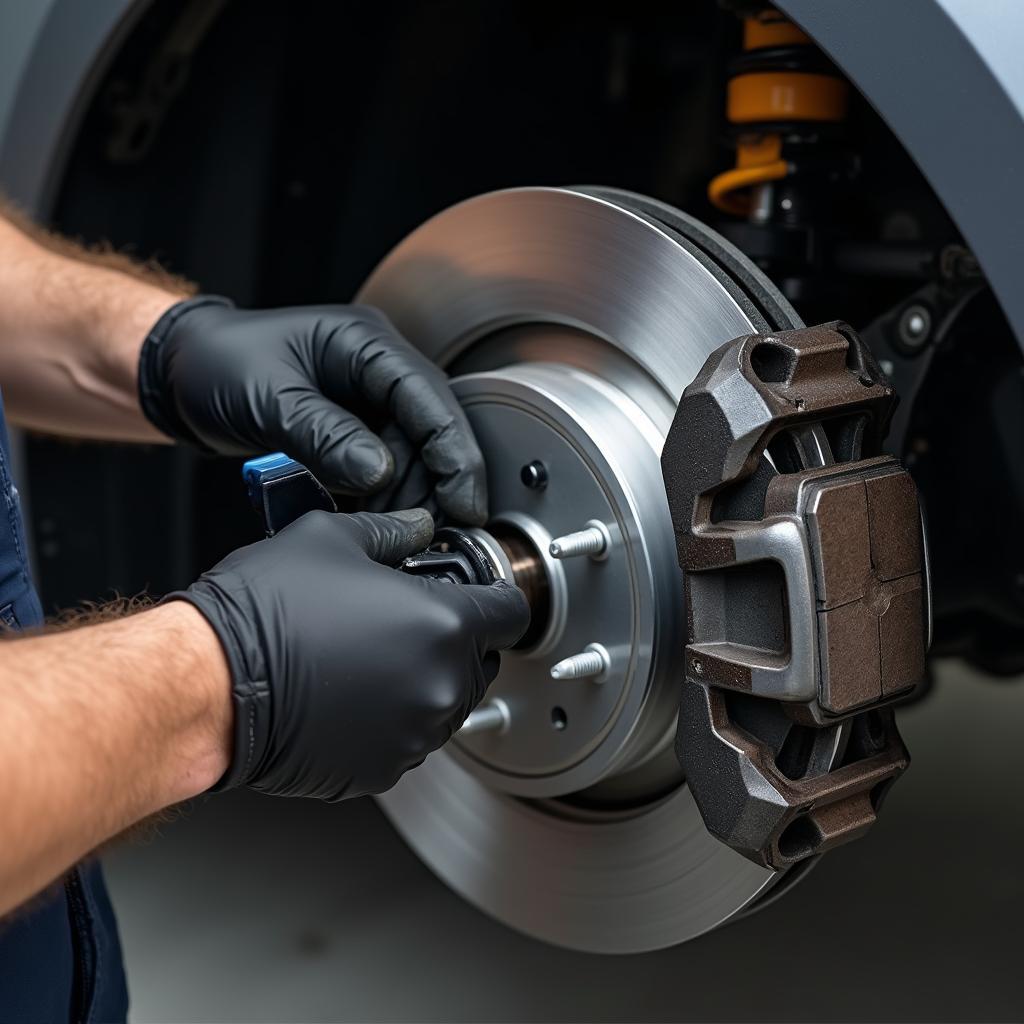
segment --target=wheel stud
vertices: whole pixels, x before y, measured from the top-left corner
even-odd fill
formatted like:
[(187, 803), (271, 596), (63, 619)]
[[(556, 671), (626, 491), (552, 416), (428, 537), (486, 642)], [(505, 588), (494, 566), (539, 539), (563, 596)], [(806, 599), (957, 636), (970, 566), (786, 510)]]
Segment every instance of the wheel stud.
[(549, 543), (549, 554), (559, 560), (578, 557), (586, 555), (595, 560), (600, 560), (606, 557), (611, 541), (609, 530), (602, 521), (590, 520), (585, 525), (584, 529), (555, 538)]
[(573, 655), (558, 662), (550, 670), (551, 677), (556, 680), (591, 678), (598, 682), (602, 682), (609, 672), (611, 663), (610, 655), (603, 645), (596, 643), (588, 644), (584, 651)]
[(466, 719), (458, 732), (460, 736), (465, 736), (488, 732), (503, 733), (508, 729), (511, 721), (508, 706), (503, 700), (495, 698), (477, 707)]

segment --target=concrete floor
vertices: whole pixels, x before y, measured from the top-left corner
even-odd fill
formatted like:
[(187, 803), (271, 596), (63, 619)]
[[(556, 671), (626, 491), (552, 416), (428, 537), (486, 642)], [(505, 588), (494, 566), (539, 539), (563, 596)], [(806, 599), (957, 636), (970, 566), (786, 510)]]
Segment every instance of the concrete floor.
[(240, 793), (209, 799), (151, 843), (120, 847), (108, 856), (108, 874), (125, 942), (134, 1021), (494, 1021), (831, 1020), (899, 1021), (1020, 1020), (1024, 1015), (1020, 977), (1021, 923), (1024, 918), (1024, 869), (1021, 865), (1024, 685), (981, 678), (952, 663), (941, 666), (932, 696), (901, 714), (901, 725), (916, 762), (891, 795), (870, 838), (832, 854), (793, 892), (761, 913), (690, 944), (652, 954), (615, 958), (570, 953), (533, 942), (488, 919), (451, 894), (404, 846), (370, 800), (334, 807)]

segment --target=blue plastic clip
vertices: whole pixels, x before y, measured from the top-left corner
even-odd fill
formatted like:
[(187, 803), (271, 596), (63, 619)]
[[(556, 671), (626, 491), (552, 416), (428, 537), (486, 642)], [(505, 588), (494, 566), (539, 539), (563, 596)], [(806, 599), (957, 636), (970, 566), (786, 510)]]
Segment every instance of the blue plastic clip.
[(305, 466), (280, 451), (251, 459), (243, 464), (242, 473), (250, 499), (268, 537), (273, 535), (307, 512), (319, 509), (336, 513), (337, 507), (330, 493)]

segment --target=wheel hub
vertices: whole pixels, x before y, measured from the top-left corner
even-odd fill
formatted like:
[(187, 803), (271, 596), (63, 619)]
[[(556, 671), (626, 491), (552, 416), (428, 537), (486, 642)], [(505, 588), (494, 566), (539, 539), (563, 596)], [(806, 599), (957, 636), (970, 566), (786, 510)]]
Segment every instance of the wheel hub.
[[(501, 675), (488, 694), (509, 708), (510, 725), (501, 732), (482, 732), (457, 738), (452, 751), (464, 766), (494, 788), (524, 796), (562, 796), (584, 790), (638, 757), (648, 756), (670, 738), (676, 712), (671, 701), (658, 702), (682, 669), (677, 651), (655, 640), (681, 617), (681, 582), (673, 557), (673, 535), (658, 462), (661, 433), (642, 407), (618, 388), (589, 373), (557, 363), (526, 363), (460, 377), (453, 383), (490, 465), (489, 488), (494, 528), (508, 527), (523, 534), (539, 553), (548, 582), (548, 610), (533, 646), (506, 654)], [(589, 522), (602, 524), (609, 541), (599, 557), (554, 558), (549, 551), (552, 539), (581, 529)], [(551, 666), (598, 643), (607, 653), (607, 666), (595, 677), (552, 679)], [(542, 466), (543, 486), (524, 484), (523, 468), (536, 464)], [(540, 329), (539, 344), (557, 345), (557, 331)]]
[[(527, 648), (504, 654), (501, 674), (487, 695), (508, 710), (507, 728), (458, 736), (380, 799), (385, 811), (416, 852), (452, 887), (493, 916), (540, 939), (584, 950), (631, 953), (685, 941), (747, 908), (780, 878), (710, 838), (671, 749), (683, 672), (685, 625), (681, 580), (658, 458), (679, 397), (712, 350), (738, 334), (800, 325), (783, 300), (737, 252), (677, 211), (625, 194), (526, 188), (480, 197), (445, 211), (403, 241), (374, 272), (359, 298), (383, 309), (412, 343), (448, 369), (487, 459), (493, 532), (512, 530), (544, 566), (548, 604), (543, 628)], [(610, 542), (602, 560), (552, 557), (551, 540), (595, 522), (605, 526)], [(551, 666), (594, 645), (607, 651), (607, 669), (597, 677), (552, 679)]]

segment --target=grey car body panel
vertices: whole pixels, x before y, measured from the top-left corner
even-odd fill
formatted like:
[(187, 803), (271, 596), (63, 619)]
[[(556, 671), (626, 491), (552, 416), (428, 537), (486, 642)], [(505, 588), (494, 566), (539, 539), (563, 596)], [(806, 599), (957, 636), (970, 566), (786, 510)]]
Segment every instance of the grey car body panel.
[(33, 51), (36, 38), (55, 0), (42, 0), (35, 4), (10, 5), (1, 16), (5, 26), (0, 35), (0, 138), (4, 137), (11, 105), (27, 63)]
[(53, 206), (69, 148), (95, 88), (122, 40), (148, 5), (148, 0), (6, 0), (0, 12), (0, 55), (20, 68), (15, 81), (10, 74), (0, 80), (0, 186), (8, 196), (37, 216), (46, 219)]
[[(1024, 291), (1017, 282), (1024, 257), (1024, 235), (1018, 229), (1019, 180), (1024, 170), (1024, 70), (1017, 51), (1024, 36), (1024, 5), (1015, 0), (859, 0), (855, 3), (824, 3), (820, 0), (777, 0), (777, 6), (799, 23), (842, 68), (898, 136), (938, 194), (981, 263), (1022, 345), (1024, 341)], [(23, 206), (45, 219), (51, 210), (68, 147), (94, 87), (125, 34), (148, 5), (148, 0), (6, 0), (0, 12), (0, 185)]]
[(1020, 342), (1024, 347), (1024, 291), (1018, 283), (1024, 257), (1024, 235), (1019, 228), (1020, 182), (1024, 169), (1024, 72), (1020, 63), (1020, 47), (1024, 37), (1024, 5), (1015, 0), (861, 0), (854, 2), (824, 2), (820, 0), (776, 0), (776, 5), (805, 29), (838, 65), (885, 120), (921, 169), (979, 260)]

